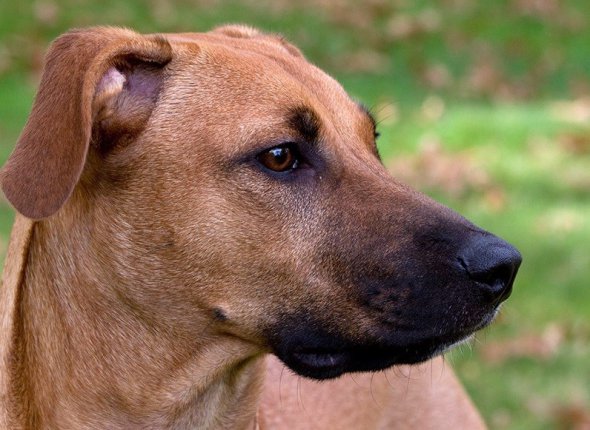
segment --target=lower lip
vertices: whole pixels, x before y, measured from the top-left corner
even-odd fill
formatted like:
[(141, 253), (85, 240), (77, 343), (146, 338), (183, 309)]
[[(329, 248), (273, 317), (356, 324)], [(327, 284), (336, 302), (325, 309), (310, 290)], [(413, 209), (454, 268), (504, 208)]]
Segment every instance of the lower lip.
[[(468, 331), (462, 336), (458, 334), (450, 339), (440, 339), (439, 347), (432, 346), (415, 350), (413, 353), (408, 352), (413, 348), (406, 348), (400, 347), (390, 349), (368, 350), (364, 353), (359, 354), (359, 350), (329, 350), (306, 348), (291, 353), (291, 359), (286, 361), (292, 363), (297, 372), (306, 376), (323, 379), (338, 376), (351, 368), (361, 371), (370, 370), (379, 370), (395, 364), (411, 364), (421, 362), (443, 353), (464, 342), (468, 342), (472, 337), (473, 332), (489, 324), (496, 314), (497, 310), (484, 317), (477, 327)], [(360, 359), (360, 363), (356, 362)]]
[(333, 352), (298, 352), (293, 354), (297, 360), (306, 366), (317, 369), (328, 368), (333, 368), (342, 365), (345, 360), (345, 353)]

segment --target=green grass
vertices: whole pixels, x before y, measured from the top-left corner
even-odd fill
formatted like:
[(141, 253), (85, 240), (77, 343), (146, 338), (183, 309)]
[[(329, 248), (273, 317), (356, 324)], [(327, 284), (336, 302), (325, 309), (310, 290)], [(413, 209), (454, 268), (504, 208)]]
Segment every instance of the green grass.
[[(396, 2), (373, 0), (361, 8), (346, 0), (325, 1), (323, 8), (290, 5), (287, 1), (265, 2), (162, 0), (149, 2), (112, 0), (48, 0), (34, 2), (0, 2), (0, 162), (6, 159), (26, 119), (38, 77), (40, 56), (51, 38), (70, 27), (99, 24), (126, 25), (145, 32), (203, 30), (222, 23), (242, 21), (286, 34), (315, 62), (337, 76), (351, 94), (373, 108), (380, 120), (380, 150), (386, 163), (396, 170), (398, 161), (416, 166), (406, 179), (485, 228), (516, 244), (525, 258), (512, 295), (497, 322), (478, 337), (478, 341), (451, 354), (450, 359), (492, 429), (530, 429), (575, 428), (575, 415), (563, 412), (577, 408), (587, 413), (590, 402), (590, 220), (590, 122), (568, 118), (568, 108), (553, 102), (590, 94), (590, 31), (586, 0), (565, 0), (557, 10), (534, 9), (515, 10), (515, 4), (549, 4), (554, 2), (463, 2), (444, 2), (415, 1), (399, 7)], [(5, 247), (13, 214), (7, 204), (0, 201), (0, 251)], [(476, 64), (487, 61), (488, 80), (475, 86), (469, 77)], [(424, 79), (424, 72), (440, 64), (448, 77), (436, 85)], [(414, 27), (414, 33), (392, 38), (391, 30), (401, 18)], [(508, 351), (500, 361), (489, 357), (493, 348)], [(427, 142), (436, 142), (437, 158), (430, 160)], [(440, 174), (429, 182), (423, 180), (445, 161)], [(361, 60), (354, 56), (368, 52), (376, 62)], [(431, 29), (419, 27), (430, 19)], [(459, 176), (447, 183), (448, 177), (458, 172)]]

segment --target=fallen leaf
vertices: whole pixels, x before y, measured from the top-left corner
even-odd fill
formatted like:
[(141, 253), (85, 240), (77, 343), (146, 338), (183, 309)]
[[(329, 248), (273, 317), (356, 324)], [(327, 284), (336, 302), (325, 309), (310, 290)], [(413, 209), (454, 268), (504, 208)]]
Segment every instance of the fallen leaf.
[(579, 230), (585, 226), (587, 221), (587, 217), (583, 210), (576, 208), (559, 208), (547, 212), (540, 216), (536, 223), (536, 230), (542, 234), (559, 234), (570, 233)]
[(563, 121), (584, 124), (588, 124), (590, 121), (590, 98), (585, 97), (574, 100), (570, 100), (555, 102), (550, 106), (550, 110), (555, 118)]
[(590, 153), (590, 129), (589, 131), (576, 133), (569, 133), (562, 135), (558, 137), (557, 141), (561, 147), (572, 154), (581, 155)]
[(530, 358), (543, 361), (553, 358), (563, 342), (565, 336), (563, 327), (556, 324), (549, 324), (541, 334), (535, 333), (526, 333), (514, 338), (493, 342), (488, 342), (481, 346), (481, 353), (484, 361), (495, 365), (499, 365), (510, 359), (519, 358)]
[(57, 21), (58, 16), (59, 12), (59, 8), (55, 2), (48, 0), (38, 0), (33, 3), (33, 12), (34, 16), (39, 23), (48, 26), (54, 25)]
[(439, 120), (443, 115), (445, 111), (445, 103), (440, 97), (436, 96), (428, 96), (424, 101), (421, 108), (421, 113), (425, 120), (433, 122)]
[(376, 73), (381, 72), (386, 69), (388, 62), (388, 58), (384, 55), (376, 51), (365, 49), (345, 54), (334, 59), (335, 66), (341, 70), (345, 70), (349, 72), (360, 73)]
[[(388, 167), (393, 176), (414, 187), (422, 190), (439, 191), (453, 198), (461, 198), (472, 192), (481, 193), (484, 197), (489, 199), (491, 206), (496, 207), (503, 204), (503, 192), (498, 184), (494, 184), (483, 166), (474, 159), (468, 151), (453, 153), (445, 151), (438, 137), (431, 135), (426, 135), (421, 140), (418, 151), (414, 154), (395, 157), (389, 161)], [(426, 107), (438, 111), (429, 113), (440, 115), (440, 107)], [(492, 193), (485, 197), (487, 192)]]
[(449, 87), (452, 82), (452, 77), (448, 67), (441, 63), (437, 63), (429, 66), (422, 72), (422, 79), (426, 85), (432, 88), (437, 89), (441, 89)]
[(562, 405), (556, 408), (554, 412), (554, 418), (557, 428), (561, 429), (576, 430), (590, 430), (590, 410), (588, 407), (581, 404), (575, 404), (571, 405)]

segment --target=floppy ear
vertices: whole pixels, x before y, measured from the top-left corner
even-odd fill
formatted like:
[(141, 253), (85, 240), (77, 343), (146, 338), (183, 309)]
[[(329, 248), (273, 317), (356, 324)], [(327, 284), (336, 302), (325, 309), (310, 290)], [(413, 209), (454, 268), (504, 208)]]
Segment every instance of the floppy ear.
[[(161, 68), (171, 60), (172, 52), (170, 45), (160, 36), (143, 36), (129, 30), (104, 27), (97, 27), (83, 30), (74, 30), (59, 37), (50, 47), (38, 92), (27, 122), (14, 150), (1, 173), (1, 186), (7, 198), (21, 214), (33, 219), (48, 217), (57, 211), (69, 198), (82, 173), (93, 132), (93, 123), (100, 117), (101, 127), (105, 133), (117, 128), (117, 112), (125, 108), (125, 104), (132, 104), (134, 99), (128, 97), (118, 104), (117, 98), (129, 84), (129, 72), (139, 64), (146, 70)], [(155, 85), (148, 72), (143, 72), (148, 78), (136, 85), (141, 99), (143, 92), (148, 94), (143, 97), (152, 98)]]

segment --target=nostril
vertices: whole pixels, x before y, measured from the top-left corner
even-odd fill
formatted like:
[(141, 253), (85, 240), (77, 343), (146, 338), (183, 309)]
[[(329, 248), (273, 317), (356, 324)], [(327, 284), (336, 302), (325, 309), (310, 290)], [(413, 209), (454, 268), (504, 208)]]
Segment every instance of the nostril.
[(511, 292), (511, 288), (514, 276), (513, 277), (514, 270), (515, 270), (511, 264), (503, 263), (484, 271), (476, 272), (468, 272), (471, 279), (481, 284), (493, 297), (495, 301), (499, 301), (507, 299)]
[(468, 271), (470, 278), (478, 282), (486, 284), (492, 286), (498, 285), (500, 283), (506, 283), (506, 281), (512, 278), (513, 268), (509, 263), (503, 263), (496, 266), (480, 272), (475, 271), (469, 272)]
[(521, 257), (519, 252), (513, 247), (497, 237), (490, 235), (480, 236), (475, 240), (471, 241), (458, 258), (460, 265), (467, 273), (470, 278), (477, 283), (481, 290), (493, 304), (498, 303), (508, 298), (511, 292), (515, 276), (521, 263)]

